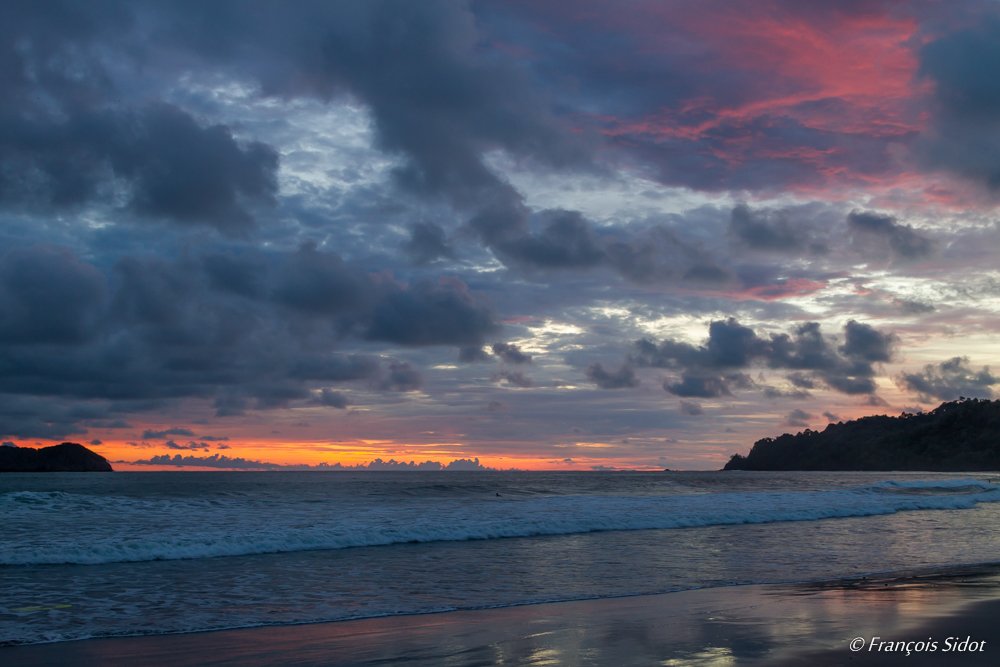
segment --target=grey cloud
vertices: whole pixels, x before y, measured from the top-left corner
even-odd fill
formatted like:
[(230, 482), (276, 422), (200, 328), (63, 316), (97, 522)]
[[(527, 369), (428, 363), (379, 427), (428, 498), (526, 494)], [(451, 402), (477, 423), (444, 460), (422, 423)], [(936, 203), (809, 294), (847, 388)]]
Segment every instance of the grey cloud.
[(814, 416), (800, 409), (795, 409), (785, 416), (785, 425), (793, 427), (800, 427), (804, 428), (809, 426), (809, 421), (815, 418)]
[(527, 376), (521, 370), (512, 371), (502, 370), (491, 375), (491, 381), (496, 382), (505, 381), (510, 385), (517, 386), (523, 388), (530, 388), (535, 386), (535, 381), (531, 378)]
[(170, 436), (177, 436), (194, 437), (194, 433), (186, 428), (173, 427), (162, 431), (156, 431), (149, 429), (145, 430), (142, 435), (141, 438), (145, 440), (158, 439), (166, 439)]
[(146, 460), (136, 460), (134, 464), (148, 465), (197, 466), (206, 467), (257, 470), (278, 470), (283, 466), (240, 458), (231, 458), (218, 454), (202, 457), (192, 455), (184, 456), (177, 454), (172, 456), (164, 454), (151, 457)]
[(816, 236), (815, 231), (803, 223), (793, 223), (787, 211), (753, 211), (745, 204), (739, 204), (732, 211), (728, 230), (731, 237), (739, 243), (753, 249), (778, 252), (794, 252), (808, 250), (815, 252), (825, 252), (825, 245)]
[(978, 371), (973, 370), (967, 357), (956, 357), (938, 364), (927, 364), (922, 371), (909, 373), (904, 372), (894, 378), (900, 388), (918, 394), (922, 402), (929, 403), (935, 400), (949, 401), (964, 396), (968, 398), (993, 398), (992, 387), (1000, 382), (1000, 378), (991, 374), (989, 368), (984, 366)]
[(437, 224), (430, 222), (423, 222), (412, 225), (410, 238), (401, 246), (402, 251), (415, 263), (419, 265), (428, 264), (440, 259), (454, 259), (456, 255), (455, 250), (447, 241), (445, 231)]
[(877, 331), (869, 326), (852, 321), (845, 328), (845, 344), (838, 349), (822, 334), (818, 322), (807, 323), (797, 328), (794, 337), (784, 334), (771, 334), (768, 339), (761, 338), (751, 329), (732, 319), (710, 323), (708, 342), (700, 346), (669, 340), (657, 344), (645, 339), (636, 341), (628, 359), (637, 366), (661, 368), (683, 371), (681, 381), (665, 380), (664, 387), (668, 392), (687, 397), (715, 397), (730, 394), (730, 384), (743, 388), (755, 386), (748, 376), (726, 376), (718, 371), (746, 368), (757, 362), (773, 368), (792, 370), (789, 380), (798, 387), (805, 388), (811, 381), (801, 371), (809, 371), (835, 390), (849, 394), (873, 393), (875, 389), (873, 362), (886, 361), (891, 357), (895, 336)]
[(36, 245), (30, 248), (12, 249), (0, 259), (0, 342), (27, 344), (67, 344), (80, 343), (91, 337), (96, 331), (98, 316), (104, 303), (106, 284), (103, 274), (94, 267), (81, 261), (65, 248)]
[(202, 262), (203, 269), (214, 289), (225, 291), (252, 299), (261, 299), (265, 294), (269, 267), (265, 258), (255, 253), (248, 253), (236, 256), (229, 254), (215, 253), (205, 257)]
[(993, 73), (1000, 67), (1000, 22), (992, 17), (981, 21), (977, 27), (947, 34), (924, 45), (920, 51), (920, 75), (934, 81), (936, 98), (939, 107), (933, 119), (933, 131), (919, 140), (913, 148), (917, 157), (924, 168), (946, 170), (980, 183), (994, 191), (1000, 189), (1000, 97), (1000, 88)]
[(765, 397), (769, 399), (788, 398), (799, 400), (810, 398), (812, 396), (808, 391), (801, 389), (783, 389), (771, 386), (763, 386), (762, 391)]
[(894, 348), (898, 342), (897, 337), (891, 333), (882, 333), (870, 326), (851, 320), (845, 325), (845, 343), (839, 349), (841, 353), (848, 357), (864, 360), (870, 362), (887, 362), (891, 360)]
[(68, 119), (34, 114), (32, 119), (8, 117), (4, 119), (7, 130), (0, 138), (0, 204), (21, 207), (34, 205), (71, 206), (108, 198), (103, 193), (115, 178), (131, 185), (126, 211), (143, 217), (164, 218), (183, 224), (200, 223), (213, 226), (225, 233), (239, 233), (255, 225), (248, 203), (273, 205), (277, 187), (275, 173), (279, 162), (275, 149), (255, 141), (244, 148), (238, 145), (228, 128), (218, 125), (202, 129), (186, 112), (167, 104), (156, 104), (132, 111), (97, 111), (68, 109)]
[(903, 314), (910, 315), (919, 315), (937, 311), (934, 305), (919, 301), (903, 299), (898, 299), (893, 301), (894, 305), (898, 306)]
[(379, 372), (379, 364), (376, 358), (359, 354), (352, 354), (348, 355), (333, 353), (303, 355), (290, 369), (289, 376), (296, 379), (307, 380), (317, 380), (339, 382), (371, 378), (377, 376)]
[(489, 306), (475, 299), (469, 292), (465, 284), (457, 279), (442, 280), (435, 283), (424, 281), (409, 290), (393, 291), (375, 306), (371, 324), (365, 334), (367, 340), (384, 341), (410, 346), (446, 345), (465, 346), (481, 345), (486, 337), (499, 332), (501, 328)]
[(492, 346), (493, 354), (501, 358), (504, 362), (514, 364), (528, 364), (532, 363), (532, 357), (520, 351), (517, 345), (506, 343), (497, 343)]
[(712, 398), (731, 395), (726, 378), (719, 376), (703, 376), (684, 373), (680, 382), (673, 382), (669, 379), (664, 381), (663, 388), (670, 393), (682, 397)]
[(406, 392), (419, 390), (422, 387), (423, 381), (421, 374), (417, 371), (407, 362), (392, 361), (389, 365), (388, 370), (378, 382), (378, 388), (383, 391)]
[(899, 224), (894, 217), (866, 211), (855, 210), (847, 215), (848, 227), (855, 239), (855, 243), (863, 247), (870, 247), (872, 238), (881, 239), (887, 242), (888, 246), (894, 257), (910, 260), (923, 258), (929, 255), (933, 248), (932, 242), (915, 231), (908, 225)]
[(492, 361), (492, 357), (480, 347), (472, 346), (474, 347), (461, 347), (459, 353), (459, 361), (462, 363), (486, 363)]
[(600, 362), (596, 362), (589, 365), (585, 370), (585, 374), (588, 380), (603, 389), (610, 389), (631, 388), (639, 386), (641, 382), (636, 376), (632, 364), (624, 361), (617, 370), (612, 372), (607, 371)]
[(328, 388), (323, 388), (318, 398), (318, 402), (322, 405), (339, 409), (345, 409), (349, 403), (345, 395), (342, 393), (334, 391)]
[(704, 411), (701, 405), (696, 402), (690, 401), (680, 401), (679, 408), (682, 413), (691, 416), (696, 416), (703, 415)]
[(337, 253), (318, 251), (315, 241), (307, 241), (301, 245), (297, 252), (282, 263), (272, 297), (276, 302), (306, 314), (320, 316), (336, 316), (360, 311), (374, 299), (375, 286), (369, 277), (346, 266)]
[(822, 416), (829, 420), (832, 423), (838, 423), (841, 421), (841, 417), (831, 412), (822, 412)]
[(604, 261), (605, 255), (589, 228), (588, 224), (579, 213), (574, 211), (555, 210), (542, 212), (541, 216), (545, 223), (540, 233), (521, 236), (493, 245), (505, 262), (538, 268), (567, 269), (578, 269), (595, 267)]

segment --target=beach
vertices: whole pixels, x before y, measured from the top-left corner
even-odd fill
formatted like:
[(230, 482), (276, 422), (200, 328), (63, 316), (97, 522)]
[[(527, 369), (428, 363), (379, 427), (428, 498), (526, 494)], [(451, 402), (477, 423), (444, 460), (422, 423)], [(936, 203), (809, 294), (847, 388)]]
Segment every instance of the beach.
[[(891, 473), (304, 473), (118, 473), (112, 476), (6, 476), (0, 491), (5, 530), (0, 539), (0, 661), (5, 665), (318, 665), (663, 664), (672, 665), (831, 664), (903, 659), (886, 642), (936, 642), (906, 656), (907, 664), (955, 658), (948, 637), (986, 643), (982, 651), (960, 653), (970, 665), (990, 656), (1000, 577), (997, 561), (1000, 489), (988, 481), (957, 474)], [(860, 638), (862, 651), (850, 651), (849, 642)]]
[[(783, 665), (995, 665), (1000, 647), (1000, 568), (985, 566), (902, 573), (890, 576), (799, 584), (735, 586), (643, 596), (528, 605), (493, 609), (388, 617), (339, 622), (146, 637), (113, 638), (0, 648), (0, 661), (9, 667), (131, 665), (178, 667), (185, 665), (376, 665), (387, 664), (471, 666), (476, 665)], [(968, 638), (986, 644), (975, 651), (945, 650)], [(911, 651), (888, 652), (878, 642), (911, 642)], [(937, 641), (937, 650), (917, 651), (918, 641)], [(859, 636), (865, 640), (862, 650), (851, 651), (850, 642)]]

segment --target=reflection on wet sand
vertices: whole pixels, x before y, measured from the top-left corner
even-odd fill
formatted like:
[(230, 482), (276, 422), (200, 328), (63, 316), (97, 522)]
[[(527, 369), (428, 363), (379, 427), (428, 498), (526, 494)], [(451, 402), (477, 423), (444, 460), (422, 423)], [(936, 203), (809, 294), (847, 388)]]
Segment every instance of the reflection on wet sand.
[[(985, 567), (927, 571), (886, 577), (788, 585), (743, 586), (685, 591), (660, 595), (534, 605), (497, 609), (156, 637), (109, 639), (0, 649), (0, 656), (7, 665), (111, 665), (144, 664), (152, 667), (210, 663), (214, 665), (370, 665), (403, 662), (417, 666), (467, 667), (473, 665), (668, 665), (674, 667), (725, 667), (749, 665), (788, 665), (884, 664), (906, 658), (906, 664), (996, 664), (1000, 656), (996, 618), (1000, 603), (1000, 568)], [(941, 644), (950, 633), (987, 641), (987, 650), (973, 654), (905, 653), (852, 652), (848, 645), (855, 638), (892, 640), (937, 639)]]

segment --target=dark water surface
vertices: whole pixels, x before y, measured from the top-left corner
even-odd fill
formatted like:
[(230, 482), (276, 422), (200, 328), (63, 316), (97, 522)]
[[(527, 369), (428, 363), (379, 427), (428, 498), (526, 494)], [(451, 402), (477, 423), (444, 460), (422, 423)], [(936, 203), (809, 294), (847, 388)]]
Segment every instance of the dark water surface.
[(0, 643), (12, 644), (106, 636), (180, 632), (520, 604), (544, 601), (643, 594), (736, 583), (818, 580), (877, 572), (999, 561), (1000, 492), (987, 475), (924, 473), (574, 473), (392, 472), (172, 473), (0, 475)]

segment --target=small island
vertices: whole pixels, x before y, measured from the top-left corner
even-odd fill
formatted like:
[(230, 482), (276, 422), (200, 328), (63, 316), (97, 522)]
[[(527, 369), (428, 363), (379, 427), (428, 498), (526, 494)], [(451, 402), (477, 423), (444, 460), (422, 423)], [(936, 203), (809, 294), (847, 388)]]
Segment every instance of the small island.
[(897, 417), (881, 415), (828, 425), (823, 431), (806, 430), (796, 434), (758, 440), (747, 455), (734, 454), (723, 470), (768, 471), (934, 471), (942, 472), (1000, 470), (1000, 400), (962, 399), (944, 403), (932, 411), (920, 414), (904, 413)]
[(77, 443), (65, 442), (58, 445), (41, 448), (2, 446), (0, 450), (0, 473), (7, 472), (113, 472), (112, 467), (105, 458)]

